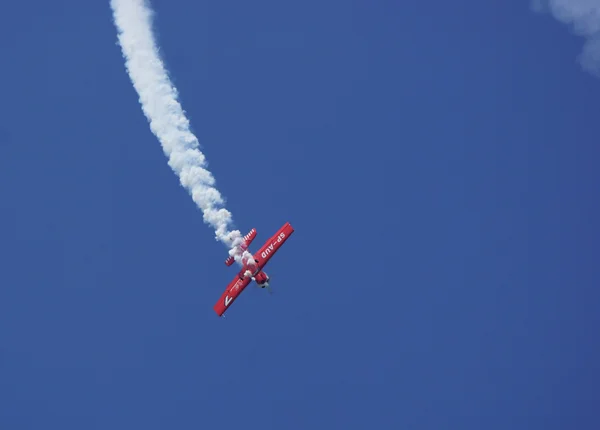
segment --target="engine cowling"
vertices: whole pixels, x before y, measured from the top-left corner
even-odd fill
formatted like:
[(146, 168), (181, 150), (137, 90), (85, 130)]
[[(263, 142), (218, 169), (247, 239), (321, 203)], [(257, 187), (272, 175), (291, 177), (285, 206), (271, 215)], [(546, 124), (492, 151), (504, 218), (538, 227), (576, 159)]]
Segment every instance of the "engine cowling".
[(259, 287), (264, 288), (267, 286), (270, 279), (268, 275), (263, 271), (261, 271), (255, 275), (254, 279), (256, 283), (257, 283)]

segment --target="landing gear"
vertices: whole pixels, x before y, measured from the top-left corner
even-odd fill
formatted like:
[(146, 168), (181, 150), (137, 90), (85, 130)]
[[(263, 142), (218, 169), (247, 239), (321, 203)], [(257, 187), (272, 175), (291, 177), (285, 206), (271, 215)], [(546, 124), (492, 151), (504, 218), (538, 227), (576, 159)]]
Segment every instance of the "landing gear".
[(257, 286), (263, 289), (267, 289), (269, 293), (272, 293), (272, 291), (269, 286), (270, 278), (267, 274), (263, 278), (263, 279), (258, 280), (255, 278), (252, 279), (257, 283)]

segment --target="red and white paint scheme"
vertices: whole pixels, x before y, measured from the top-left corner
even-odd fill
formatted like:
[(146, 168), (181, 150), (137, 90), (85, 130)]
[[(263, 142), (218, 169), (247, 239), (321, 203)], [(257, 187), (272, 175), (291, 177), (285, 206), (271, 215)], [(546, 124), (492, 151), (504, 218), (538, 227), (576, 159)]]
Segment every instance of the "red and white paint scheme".
[[(249, 253), (244, 253), (242, 260), (243, 267), (226, 288), (221, 297), (213, 307), (218, 316), (222, 316), (229, 306), (250, 283), (254, 280), (260, 288), (268, 287), (270, 278), (263, 270), (267, 263), (294, 231), (294, 229), (289, 222), (285, 224), (253, 255)], [(242, 245), (242, 249), (246, 250), (249, 244), (253, 241), (256, 236), (256, 229), (252, 229), (244, 238)], [(226, 261), (226, 266), (231, 266), (235, 260), (230, 256)]]
[[(244, 236), (244, 240), (240, 246), (244, 251), (247, 249), (252, 242), (256, 236), (256, 229), (253, 228), (248, 234)], [(226, 266), (230, 266), (233, 264), (235, 260), (233, 256), (229, 256), (225, 261)]]

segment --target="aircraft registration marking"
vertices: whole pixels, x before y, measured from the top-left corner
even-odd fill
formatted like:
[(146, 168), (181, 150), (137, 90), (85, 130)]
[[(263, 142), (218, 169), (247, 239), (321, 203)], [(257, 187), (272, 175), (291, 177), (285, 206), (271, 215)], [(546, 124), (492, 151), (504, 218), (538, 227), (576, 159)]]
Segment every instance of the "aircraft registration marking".
[(267, 257), (273, 250), (275, 246), (277, 243), (281, 243), (284, 238), (286, 237), (284, 232), (283, 234), (283, 232), (278, 235), (277, 239), (270, 244), (261, 254), (261, 256), (263, 259)]

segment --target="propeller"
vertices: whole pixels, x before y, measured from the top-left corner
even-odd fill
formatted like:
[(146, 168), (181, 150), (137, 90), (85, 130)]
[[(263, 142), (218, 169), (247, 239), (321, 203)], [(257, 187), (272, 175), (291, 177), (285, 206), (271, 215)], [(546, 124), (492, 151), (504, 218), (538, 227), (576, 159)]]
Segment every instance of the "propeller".
[[(269, 283), (271, 279), (270, 276), (265, 283), (263, 285), (264, 287), (259, 286), (261, 285), (256, 284), (257, 287), (262, 288), (266, 288), (269, 293), (269, 294), (273, 294), (273, 292), (271, 288)], [(256, 281), (254, 277), (250, 278), (254, 281)]]

